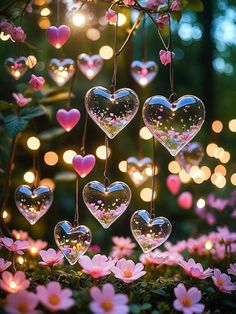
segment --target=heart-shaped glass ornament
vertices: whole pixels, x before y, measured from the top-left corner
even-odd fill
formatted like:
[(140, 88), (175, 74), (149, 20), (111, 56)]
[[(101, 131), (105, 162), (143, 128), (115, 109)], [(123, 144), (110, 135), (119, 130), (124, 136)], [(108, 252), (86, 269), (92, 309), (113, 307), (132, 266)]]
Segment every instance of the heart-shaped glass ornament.
[(32, 225), (36, 223), (49, 209), (53, 201), (53, 192), (49, 187), (45, 186), (39, 186), (36, 188), (32, 188), (26, 185), (20, 185), (15, 191), (14, 197), (16, 205), (18, 209), (21, 213), (28, 221)]
[(131, 74), (135, 81), (142, 87), (146, 87), (156, 76), (158, 71), (158, 67), (156, 63), (153, 61), (148, 61), (144, 62), (137, 60), (136, 60), (131, 63)]
[(200, 131), (205, 118), (205, 109), (204, 105), (200, 99), (191, 95), (186, 95), (172, 103), (166, 98), (162, 96), (154, 96), (148, 99), (144, 104), (142, 113), (144, 122), (147, 127), (150, 131), (165, 148), (169, 151), (172, 156), (176, 156), (187, 143), (191, 141), (196, 134)]
[(57, 85), (61, 87), (62, 86), (69, 80), (71, 79), (75, 72), (75, 64), (73, 60), (69, 58), (62, 60), (56, 59), (58, 58), (54, 58), (50, 60), (48, 66), (48, 71), (51, 78), (55, 81)]
[(25, 74), (28, 69), (27, 60), (27, 58), (23, 56), (20, 57), (15, 59), (15, 58), (10, 57), (5, 60), (5, 66), (10, 75), (16, 80), (18, 80)]
[(139, 187), (140, 186), (148, 180), (148, 178), (152, 176), (152, 160), (149, 158), (138, 159), (135, 157), (129, 157), (127, 160), (127, 172), (135, 186)]
[(64, 109), (59, 109), (56, 114), (56, 118), (61, 127), (65, 129), (68, 133), (70, 131), (76, 126), (80, 119), (80, 111), (74, 108), (69, 110), (68, 111)]
[(59, 27), (51, 26), (46, 30), (46, 35), (49, 42), (49, 43), (57, 49), (61, 48), (67, 41), (69, 38), (71, 33), (70, 28), (66, 25), (60, 25)]
[(54, 231), (54, 236), (56, 244), (70, 264), (73, 265), (77, 262), (82, 255), (86, 253), (91, 244), (92, 239), (92, 235), (90, 229), (86, 226), (80, 225), (73, 227), (71, 223), (67, 221), (61, 221), (55, 226)]
[(130, 227), (133, 235), (136, 240), (142, 249), (144, 253), (148, 253), (158, 247), (166, 241), (171, 233), (172, 229), (172, 225), (168, 219), (164, 217), (159, 217), (151, 218), (149, 213), (145, 210), (138, 210), (132, 215), (130, 223)]
[(92, 214), (99, 222), (102, 226), (106, 229), (119, 218), (129, 205), (131, 198), (131, 191), (129, 187), (125, 183), (121, 182), (115, 182), (110, 185), (106, 187), (101, 183), (97, 181), (93, 181), (86, 184), (83, 190), (83, 198), (86, 205), (89, 210)]
[(182, 168), (187, 172), (189, 172), (192, 166), (198, 166), (201, 162), (204, 156), (204, 152), (203, 148), (201, 144), (197, 142), (190, 142), (180, 151), (176, 157), (176, 159)]
[(77, 61), (78, 66), (81, 71), (87, 79), (91, 80), (99, 73), (102, 68), (103, 64), (103, 59), (99, 56), (101, 55), (94, 55), (90, 56), (85, 53), (83, 53), (78, 56)]
[(129, 122), (133, 119), (138, 110), (139, 106), (139, 100), (137, 94), (132, 90), (128, 88), (123, 88), (118, 90), (113, 93), (103, 87), (94, 87), (89, 90), (86, 95), (85, 100), (85, 104), (87, 111), (90, 116), (95, 122), (105, 133), (112, 140), (122, 129), (126, 127)]

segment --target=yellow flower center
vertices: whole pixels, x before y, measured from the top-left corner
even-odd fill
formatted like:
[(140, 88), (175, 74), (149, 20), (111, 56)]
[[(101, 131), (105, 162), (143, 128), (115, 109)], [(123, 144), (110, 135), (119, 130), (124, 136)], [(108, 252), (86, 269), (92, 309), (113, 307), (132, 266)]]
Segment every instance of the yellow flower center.
[(56, 295), (50, 295), (48, 299), (49, 303), (53, 305), (58, 305), (60, 302), (60, 298)]
[(224, 281), (220, 279), (217, 280), (217, 285), (221, 287), (225, 286), (224, 285)]
[(101, 306), (104, 310), (106, 312), (110, 312), (113, 308), (113, 303), (112, 305), (111, 301), (107, 300), (104, 300), (101, 304)]
[(28, 313), (29, 309), (28, 310), (28, 305), (25, 303), (20, 303), (17, 307), (18, 311), (21, 313)]
[(189, 297), (185, 297), (182, 301), (183, 306), (186, 307), (190, 307), (192, 304), (192, 302), (190, 298)]
[(132, 277), (133, 273), (131, 272), (133, 271), (128, 270), (124, 271), (124, 276), (128, 278)]

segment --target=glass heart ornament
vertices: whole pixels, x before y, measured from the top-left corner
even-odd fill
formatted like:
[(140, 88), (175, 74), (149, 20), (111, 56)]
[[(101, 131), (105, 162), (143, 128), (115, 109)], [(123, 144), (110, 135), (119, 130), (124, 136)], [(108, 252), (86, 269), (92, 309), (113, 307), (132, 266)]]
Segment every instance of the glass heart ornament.
[(49, 43), (57, 49), (61, 48), (67, 41), (69, 38), (71, 33), (70, 28), (66, 25), (61, 25), (58, 27), (54, 26), (50, 26), (46, 31), (46, 36)]
[(133, 183), (138, 187), (140, 186), (148, 180), (152, 175), (152, 161), (150, 158), (146, 157), (147, 158), (138, 159), (135, 157), (129, 157), (127, 160), (127, 172)]
[(87, 207), (91, 213), (105, 229), (106, 229), (120, 217), (127, 208), (130, 202), (131, 198), (131, 191), (129, 187), (125, 183), (121, 182), (115, 182), (107, 187), (103, 184), (97, 181), (93, 181), (86, 184), (83, 190), (83, 198), (85, 203)]
[(77, 262), (82, 255), (86, 253), (91, 244), (92, 239), (92, 235), (90, 230), (87, 226), (83, 225), (73, 226), (70, 222), (66, 221), (61, 221), (55, 226), (54, 231), (54, 236), (56, 244), (70, 264), (73, 265)]
[(64, 130), (68, 132), (70, 131), (76, 126), (80, 119), (80, 111), (74, 108), (73, 108), (69, 110), (68, 111), (64, 109), (59, 109), (56, 114), (56, 118), (61, 127), (65, 129)]
[(144, 123), (150, 131), (165, 148), (169, 151), (172, 156), (176, 156), (183, 148), (183, 147), (189, 143), (200, 130), (204, 122), (205, 116), (205, 109), (204, 105), (200, 99), (191, 95), (185, 95), (172, 103), (166, 98), (162, 96), (154, 96), (150, 98), (144, 103), (142, 112)]
[(16, 205), (18, 209), (21, 213), (28, 221), (32, 226), (47, 212), (51, 205), (53, 201), (53, 192), (49, 187), (45, 186), (39, 186), (36, 188), (25, 185), (21, 185), (15, 190), (14, 197)]
[(166, 241), (171, 233), (172, 229), (172, 225), (168, 219), (164, 217), (157, 217), (151, 218), (150, 214), (145, 210), (139, 210), (134, 212), (131, 218), (130, 223), (130, 227), (133, 235), (136, 240), (142, 249), (144, 253), (150, 252), (158, 247)]
[(204, 152), (203, 148), (201, 144), (197, 142), (190, 142), (180, 151), (176, 157), (176, 160), (185, 171), (188, 172), (190, 171), (191, 167), (196, 166), (198, 166), (201, 162), (204, 156)]
[(22, 56), (18, 58), (14, 58), (10, 57), (6, 59), (4, 64), (8, 72), (15, 80), (19, 80), (26, 72), (28, 70), (27, 59), (26, 57)]
[(156, 76), (158, 72), (158, 68), (157, 64), (153, 61), (148, 61), (144, 62), (142, 61), (136, 60), (131, 63), (131, 74), (135, 81), (142, 87), (146, 87)]
[(84, 75), (87, 79), (91, 80), (99, 73), (102, 68), (103, 64), (103, 59), (99, 56), (101, 55), (95, 55), (89, 56), (88, 54), (84, 53), (83, 53), (79, 55), (77, 59), (77, 63), (80, 70)]
[(71, 79), (75, 72), (75, 64), (73, 60), (69, 58), (62, 60), (56, 59), (58, 58), (54, 58), (50, 60), (48, 66), (48, 71), (50, 76), (56, 83), (59, 87), (63, 86), (67, 81)]
[(85, 97), (85, 103), (86, 109), (88, 113), (92, 119), (104, 132), (111, 140), (122, 130), (123, 130), (134, 117), (138, 110), (139, 106), (139, 100), (137, 94), (132, 90), (128, 88), (123, 88), (118, 90), (113, 93), (103, 87), (95, 87), (90, 89), (87, 93)]

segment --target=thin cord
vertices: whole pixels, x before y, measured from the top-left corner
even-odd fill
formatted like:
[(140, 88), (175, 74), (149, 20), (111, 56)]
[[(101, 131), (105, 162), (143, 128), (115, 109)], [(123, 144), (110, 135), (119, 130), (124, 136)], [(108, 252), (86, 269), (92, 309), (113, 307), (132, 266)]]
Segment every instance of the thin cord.
[(75, 194), (76, 192), (75, 201), (75, 209), (74, 224), (76, 226), (78, 226), (79, 222), (79, 177), (77, 174), (76, 181), (76, 185)]
[(57, 26), (61, 25), (60, 24), (60, 0), (57, 0)]
[(151, 200), (150, 207), (151, 205), (150, 211), (150, 215), (152, 218), (155, 217), (155, 198), (156, 180), (156, 151), (155, 138), (154, 135), (152, 140), (153, 142), (153, 157), (152, 174), (152, 191)]
[(33, 168), (34, 178), (35, 176), (34, 181), (32, 187), (34, 188), (38, 187), (39, 183), (39, 173), (37, 169), (38, 157), (38, 151), (33, 151)]
[(117, 5), (116, 10), (116, 15), (117, 17), (115, 27), (115, 31), (114, 48), (114, 55), (113, 72), (111, 84), (111, 89), (112, 93), (114, 93), (116, 89), (117, 79), (118, 60), (117, 49), (118, 39), (117, 41), (118, 31), (118, 21), (119, 5)]
[[(173, 47), (172, 42), (172, 37), (171, 22), (171, 18), (170, 14), (168, 14), (169, 22), (169, 35), (168, 50), (169, 50), (171, 54), (170, 71), (169, 76), (170, 86), (170, 90), (171, 94), (169, 98), (169, 99), (174, 101), (176, 99), (176, 95), (174, 89), (174, 77), (173, 62), (173, 58), (172, 51)], [(170, 7), (170, 1), (168, 0), (168, 7)]]
[(81, 151), (82, 156), (86, 155), (85, 154), (86, 137), (87, 133), (88, 117), (88, 115), (87, 110), (86, 113), (84, 127), (82, 139), (82, 145), (80, 149)]
[(109, 136), (105, 135), (105, 141), (106, 157), (105, 161), (104, 176), (105, 179), (104, 182), (105, 187), (108, 187), (109, 185), (108, 169), (108, 159), (109, 155), (108, 157), (109, 149), (109, 142), (108, 137)]
[(143, 61), (145, 62), (147, 61), (148, 51), (147, 33), (147, 26), (145, 22), (146, 22), (146, 17), (144, 13), (143, 20)]

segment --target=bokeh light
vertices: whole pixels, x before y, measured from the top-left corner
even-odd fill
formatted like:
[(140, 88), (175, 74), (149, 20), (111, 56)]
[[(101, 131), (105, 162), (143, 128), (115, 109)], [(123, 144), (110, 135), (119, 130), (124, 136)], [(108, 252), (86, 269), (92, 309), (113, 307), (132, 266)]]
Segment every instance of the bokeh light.
[(68, 164), (72, 164), (73, 158), (78, 154), (73, 150), (66, 150), (63, 154), (63, 158), (64, 162)]
[(27, 171), (24, 175), (24, 177), (23, 177), (25, 181), (26, 182), (31, 184), (32, 183), (35, 181), (35, 176), (33, 172), (31, 171)]
[(126, 172), (127, 170), (127, 161), (123, 160), (125, 161), (121, 161), (118, 166), (119, 170), (122, 172)]
[(32, 150), (38, 150), (40, 146), (40, 140), (36, 137), (33, 136), (33, 137), (28, 138), (27, 143), (28, 148)]
[[(140, 195), (141, 199), (145, 202), (150, 202), (152, 197), (152, 189), (150, 188), (143, 188), (140, 193)], [(154, 200), (157, 196), (157, 194), (155, 190), (154, 193)]]
[(55, 152), (51, 151), (50, 151), (46, 153), (45, 152), (44, 159), (45, 163), (50, 166), (53, 166), (57, 164), (58, 162), (58, 156)]
[(221, 132), (223, 129), (223, 123), (221, 121), (217, 120), (215, 120), (212, 124), (212, 130), (216, 133), (221, 133)]
[(151, 139), (152, 138), (152, 134), (147, 127), (142, 127), (139, 132), (139, 135), (142, 139), (147, 140)]
[(110, 46), (106, 45), (104, 46), (102, 46), (99, 50), (99, 54), (103, 59), (108, 60), (112, 58), (113, 54), (113, 50)]
[[(104, 145), (100, 145), (102, 146), (97, 147), (96, 151), (96, 155), (99, 159), (104, 160), (106, 159), (106, 146)], [(110, 148), (108, 148), (108, 151), (107, 154), (109, 158), (111, 152)]]

